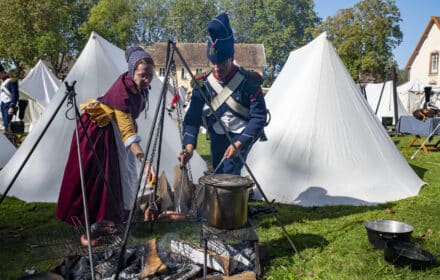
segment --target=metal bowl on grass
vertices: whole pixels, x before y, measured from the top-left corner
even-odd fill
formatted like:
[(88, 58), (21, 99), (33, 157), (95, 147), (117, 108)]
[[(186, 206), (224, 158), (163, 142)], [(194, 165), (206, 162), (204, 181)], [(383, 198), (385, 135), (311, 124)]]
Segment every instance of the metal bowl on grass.
[(414, 230), (412, 226), (402, 222), (391, 220), (378, 220), (374, 221), (366, 222), (365, 226), (367, 233), (369, 242), (373, 244), (376, 249), (383, 249), (385, 246), (385, 242), (389, 240), (396, 240), (405, 241), (409, 242), (411, 235)]

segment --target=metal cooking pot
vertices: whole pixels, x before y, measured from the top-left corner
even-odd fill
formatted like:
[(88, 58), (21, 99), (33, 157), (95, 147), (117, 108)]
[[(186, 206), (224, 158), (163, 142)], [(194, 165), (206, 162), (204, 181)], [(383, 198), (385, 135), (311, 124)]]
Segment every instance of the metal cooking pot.
[(368, 239), (374, 246), (377, 249), (383, 249), (385, 246), (385, 242), (389, 240), (394, 240), (409, 241), (414, 228), (408, 224), (396, 221), (390, 220), (378, 220), (374, 221), (366, 222), (365, 227), (367, 231)]
[(249, 190), (254, 184), (251, 179), (232, 174), (212, 174), (200, 178), (198, 183), (204, 187), (204, 216), (209, 224), (220, 229), (237, 229), (247, 223), (248, 203)]
[(436, 264), (436, 258), (440, 256), (440, 254), (433, 255), (430, 253), (410, 243), (398, 240), (390, 240), (385, 243), (384, 256), (385, 260), (393, 264), (400, 266), (408, 266), (412, 269), (425, 269)]

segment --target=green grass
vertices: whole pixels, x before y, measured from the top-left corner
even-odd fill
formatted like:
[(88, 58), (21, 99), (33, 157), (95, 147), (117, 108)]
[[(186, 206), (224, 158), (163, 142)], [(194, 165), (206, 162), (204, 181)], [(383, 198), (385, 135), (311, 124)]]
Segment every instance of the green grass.
[[(412, 225), (415, 229), (412, 235), (412, 242), (433, 254), (440, 252), (440, 209), (439, 205), (440, 193), (440, 152), (419, 152), (413, 161), (408, 159), (417, 148), (405, 148), (412, 136), (392, 137), (395, 143), (414, 170), (426, 184), (421, 190), (418, 196), (375, 206), (336, 206), (307, 208), (289, 205), (275, 205), (282, 222), (300, 253), (301, 259), (292, 249), (273, 216), (269, 215), (261, 216), (255, 221), (257, 233), (261, 241), (268, 245), (268, 257), (262, 267), (264, 279), (440, 279), (440, 265), (423, 271), (412, 271), (407, 268), (397, 268), (383, 260), (383, 251), (374, 249), (368, 241), (364, 224), (369, 220), (386, 219), (402, 221)], [(64, 230), (70, 228), (54, 218), (55, 203), (28, 203), (12, 198), (7, 198), (0, 206), (0, 279), (15, 279), (23, 274), (24, 269), (34, 267), (39, 271), (49, 270), (60, 262), (59, 252), (50, 251), (49, 247), (33, 248), (38, 242), (36, 236), (56, 230)], [(164, 224), (157, 224), (152, 235), (146, 227), (137, 229), (133, 232), (140, 241), (153, 237), (171, 238), (176, 236), (196, 242), (199, 231), (198, 225)], [(209, 146), (204, 135), (199, 138), (198, 152), (204, 159), (209, 159)], [(262, 202), (251, 202), (251, 204), (266, 205)]]

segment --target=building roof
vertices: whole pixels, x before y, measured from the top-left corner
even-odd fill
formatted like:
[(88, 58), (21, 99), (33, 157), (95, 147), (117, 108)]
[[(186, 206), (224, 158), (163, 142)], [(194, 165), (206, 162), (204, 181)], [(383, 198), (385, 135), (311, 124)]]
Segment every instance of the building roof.
[(440, 17), (432, 16), (431, 17), (425, 29), (420, 38), (418, 43), (411, 56), (404, 69), (408, 71), (414, 61), (419, 52), (431, 29), (434, 24), (440, 29)]
[[(266, 57), (264, 51), (264, 46), (261, 44), (235, 44), (235, 53), (234, 57), (236, 62), (240, 65), (246, 68), (262, 68), (266, 66)], [(189, 66), (205, 68), (210, 66), (206, 54), (206, 43), (176, 43), (177, 48), (185, 61)], [(157, 42), (145, 47), (145, 50), (151, 54), (157, 66), (161, 66), (166, 64), (167, 50), (168, 42)], [(176, 66), (184, 65), (177, 53), (174, 55)]]

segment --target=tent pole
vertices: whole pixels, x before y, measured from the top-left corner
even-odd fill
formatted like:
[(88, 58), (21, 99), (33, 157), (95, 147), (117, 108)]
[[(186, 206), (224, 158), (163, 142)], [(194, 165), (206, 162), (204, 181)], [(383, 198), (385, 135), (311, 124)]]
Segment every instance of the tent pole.
[(394, 65), (391, 70), (392, 71), (393, 89), (393, 97), (394, 115), (395, 134), (395, 136), (398, 136), (397, 126), (398, 118), (399, 118), (398, 113), (398, 102), (397, 97), (398, 99), (397, 92), (397, 80), (396, 69)]
[[(195, 82), (196, 87), (203, 92), (203, 97), (210, 110), (213, 114), (216, 119), (221, 126), (223, 131), (224, 131), (227, 138), (231, 145), (233, 145), (236, 150), (237, 148), (228, 133), (225, 126), (218, 118), (213, 112), (215, 111), (212, 106), (207, 97), (208, 96), (205, 88), (200, 86), (199, 83)], [(267, 204), (272, 208), (272, 205), (263, 191), (249, 167), (240, 153), (237, 154), (240, 160), (244, 165), (247, 171), (251, 177), (262, 196)], [(288, 241), (290, 245), (298, 255), (301, 258), (300, 254), (290, 237), (288, 233), (277, 214), (275, 211), (271, 211), (271, 213), (275, 218), (278, 224), (282, 230)], [(169, 44), (171, 44), (181, 60), (184, 66), (190, 75), (192, 80), (196, 81), (195, 77), (191, 71), (188, 65), (178, 49), (174, 42), (170, 41), (169, 40)]]
[(376, 106), (375, 115), (377, 115), (381, 101), (383, 94), (384, 89), (386, 82), (386, 80), (384, 80), (383, 84), (379, 98), (378, 102)]
[(436, 133), (440, 126), (440, 122), (433, 131), (428, 135), (424, 141), (416, 151), (410, 158), (412, 160), (414, 159), (416, 155), (423, 147), (435, 133)]
[[(86, 234), (87, 240), (91, 240), (90, 227), (89, 217), (87, 203), (87, 197), (84, 184), (84, 178), (82, 160), (81, 154), (79, 133), (78, 122), (76, 121), (75, 124), (75, 135), (77, 144), (76, 145), (78, 156), (78, 160), (80, 176), (81, 185), (82, 199), (84, 211), (84, 217), (86, 230)], [(75, 118), (72, 120), (79, 120), (81, 118), (77, 107), (76, 100), (76, 95), (74, 87), (77, 81), (73, 81), (72, 85), (69, 85), (66, 81), (65, 83), (67, 91), (66, 93), (69, 97), (69, 103), (73, 104), (73, 108), (75, 111)], [(87, 246), (88, 248), (88, 253), (92, 280), (95, 279), (91, 242), (88, 242)]]
[(42, 132), (35, 142), (30, 151), (20, 166), (18, 170), (9, 184), (2, 196), (0, 200), (0, 204), (1, 204), (7, 195), (13, 185), (24, 167), (29, 159), (30, 157), (33, 153), (44, 135), (47, 131), (61, 107), (64, 103), (68, 96), (68, 92), (66, 92), (66, 93), (53, 114), (44, 128)]
[[(168, 83), (167, 83), (171, 61), (168, 50), (167, 57), (167, 69), (158, 103), (156, 109), (153, 119), (152, 128), (151, 127), (149, 138), (146, 146), (144, 159), (141, 165), (141, 169), (139, 173), (136, 195), (130, 210), (122, 241), (121, 242), (121, 247), (115, 279), (118, 279), (119, 273), (123, 270), (125, 263), (124, 252), (125, 252), (129, 234), (137, 202), (136, 199), (140, 190), (142, 184), (142, 180), (145, 169), (145, 165), (147, 160), (156, 127), (156, 125), (160, 112), (160, 121), (159, 125), (163, 127), (164, 118), (166, 101), (166, 93), (168, 89)], [(155, 202), (156, 198), (155, 199), (156, 194), (157, 184), (158, 180), (155, 180), (153, 190), (150, 201)], [(159, 149), (157, 163), (157, 170), (159, 170), (160, 156), (160, 148), (161, 144), (159, 144)], [(159, 127), (160, 139), (159, 141), (161, 141), (163, 129)], [(147, 178), (152, 164), (153, 157), (150, 161), (150, 166), (147, 171)], [(152, 228), (153, 222), (152, 220), (150, 225)], [(154, 156), (152, 152), (151, 157)]]

